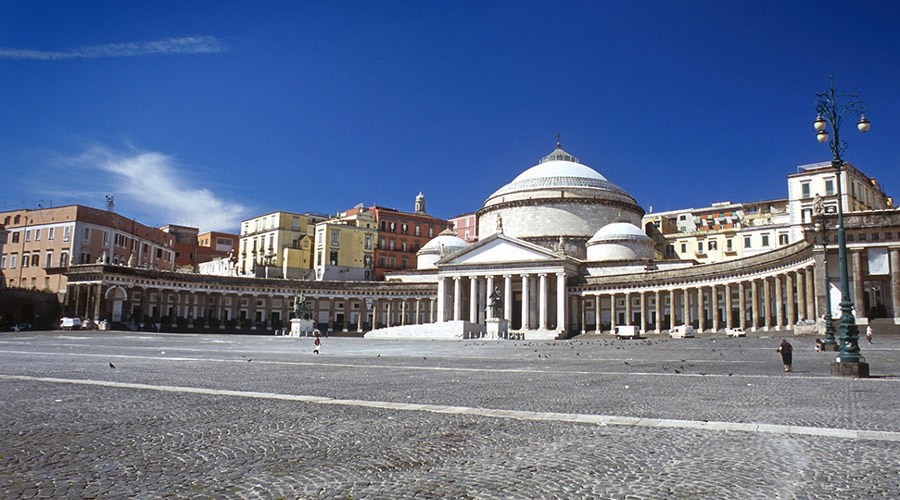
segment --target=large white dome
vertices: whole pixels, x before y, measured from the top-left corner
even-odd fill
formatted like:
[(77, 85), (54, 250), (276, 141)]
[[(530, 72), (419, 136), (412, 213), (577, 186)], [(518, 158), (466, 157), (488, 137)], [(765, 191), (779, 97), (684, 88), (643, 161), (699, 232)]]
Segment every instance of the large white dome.
[(585, 257), (586, 243), (600, 228), (617, 219), (639, 224), (644, 212), (627, 192), (590, 167), (581, 163), (557, 144), (557, 148), (535, 165), (522, 172), (509, 183), (497, 190), (487, 199), (478, 213), (479, 237), (483, 238), (500, 231), (509, 236), (526, 240), (557, 250), (560, 240), (564, 241), (566, 254), (581, 258)]

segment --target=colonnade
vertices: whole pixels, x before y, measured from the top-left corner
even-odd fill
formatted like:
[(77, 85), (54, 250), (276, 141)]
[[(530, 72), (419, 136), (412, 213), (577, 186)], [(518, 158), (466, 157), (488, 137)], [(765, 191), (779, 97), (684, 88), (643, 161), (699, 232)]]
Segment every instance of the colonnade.
[(581, 332), (614, 331), (618, 325), (637, 326), (640, 330), (660, 333), (677, 325), (690, 325), (702, 332), (736, 328), (756, 330), (784, 329), (804, 320), (814, 319), (818, 316), (813, 265), (768, 276), (736, 278), (726, 280), (642, 288), (583, 292), (581, 312)]

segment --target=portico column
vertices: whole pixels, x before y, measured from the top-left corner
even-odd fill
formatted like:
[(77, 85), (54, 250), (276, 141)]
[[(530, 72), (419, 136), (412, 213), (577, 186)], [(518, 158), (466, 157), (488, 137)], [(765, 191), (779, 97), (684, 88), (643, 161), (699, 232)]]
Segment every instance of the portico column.
[(504, 315), (503, 319), (510, 320), (512, 319), (513, 298), (512, 289), (512, 275), (504, 275), (504, 293), (503, 297), (504, 307)]
[(642, 290), (640, 293), (640, 317), (639, 332), (646, 331), (646, 326), (648, 323), (646, 319), (646, 311), (647, 313), (646, 304), (645, 291)]
[(433, 298), (429, 300), (429, 322), (433, 323), (438, 322), (436, 312), (437, 314), (437, 299)]
[(738, 300), (739, 308), (739, 326), (742, 330), (746, 330), (746, 293), (745, 286), (743, 281), (738, 283), (739, 296)]
[(815, 305), (816, 295), (814, 287), (815, 285), (814, 271), (813, 267), (808, 267), (805, 269), (806, 295), (806, 309), (807, 319), (815, 320), (818, 317)]
[(328, 319), (327, 325), (328, 325), (327, 331), (334, 331), (334, 322), (335, 304), (336, 300), (333, 296), (329, 298)]
[(766, 331), (770, 330), (772, 325), (771, 320), (772, 312), (771, 295), (769, 283), (769, 278), (763, 278), (761, 283), (763, 287), (763, 306), (765, 318), (764, 325)]
[(862, 249), (854, 249), (850, 251), (852, 267), (853, 298), (856, 318), (868, 317), (867, 305), (864, 299), (864, 280), (861, 260), (862, 254)]
[(375, 329), (379, 328), (380, 323), (379, 322), (379, 304), (380, 300), (377, 298), (373, 298), (372, 305), (372, 324), (370, 328)]
[(610, 313), (611, 318), (610, 325), (610, 333), (614, 333), (616, 326), (617, 322), (616, 307), (616, 295), (614, 292), (610, 294), (610, 305), (611, 315)]
[(478, 323), (478, 309), (477, 305), (478, 299), (478, 278), (475, 276), (471, 276), (469, 280), (470, 282), (469, 307), (469, 321), (472, 323)]
[(557, 273), (557, 319), (556, 330), (559, 332), (565, 332), (568, 330), (566, 322), (566, 306), (567, 290), (565, 273)]
[(631, 318), (632, 316), (631, 296), (631, 292), (628, 291), (624, 292), (625, 314), (625, 318), (624, 325), (629, 326), (632, 324)]
[(683, 302), (683, 310), (684, 318), (683, 325), (691, 325), (690, 302), (690, 296), (688, 287), (682, 290)]
[(422, 315), (421, 306), (421, 299), (416, 297), (415, 302), (415, 307), (414, 309), (415, 313), (415, 317), (413, 323), (415, 325), (422, 324), (421, 315)]
[(601, 303), (601, 297), (599, 293), (595, 297), (595, 330), (598, 335), (601, 333), (601, 320), (602, 316)]
[(493, 293), (494, 283), (494, 278), (491, 274), (486, 277), (485, 298), (484, 306), (485, 312), (485, 319), (489, 319), (493, 318), (493, 310), (490, 304), (490, 297)]
[(775, 296), (776, 325), (776, 329), (782, 329), (784, 324), (783, 319), (784, 312), (783, 303), (782, 281), (780, 275), (776, 275), (774, 278)]
[(662, 333), (662, 305), (661, 294), (659, 290), (655, 290), (655, 301), (654, 305), (655, 311), (655, 333)]
[(752, 305), (751, 310), (751, 325), (754, 331), (758, 329), (759, 315), (759, 308), (758, 285), (757, 280), (751, 280), (751, 301)]
[(697, 300), (698, 322), (698, 331), (702, 333), (705, 329), (705, 321), (704, 298), (704, 287), (700, 285), (697, 289)]
[(539, 314), (539, 329), (543, 330), (547, 329), (547, 286), (547, 277), (546, 273), (541, 273), (539, 276), (539, 293), (538, 308)]
[(359, 304), (357, 322), (357, 333), (363, 333), (363, 326), (364, 320), (367, 315), (367, 310), (364, 297), (359, 299)]
[(725, 324), (727, 329), (733, 328), (733, 315), (732, 311), (733, 307), (732, 300), (731, 285), (726, 283), (724, 286), (725, 317)]
[(462, 277), (458, 276), (453, 277), (454, 283), (454, 299), (453, 320), (457, 321), (461, 320), (462, 311), (461, 310), (461, 278)]
[(530, 311), (529, 304), (530, 300), (529, 293), (529, 274), (524, 274), (521, 276), (522, 280), (522, 323), (521, 327), (524, 331), (530, 329)]
[(407, 320), (408, 308), (408, 299), (405, 298), (400, 300), (400, 325), (402, 326), (406, 325)]
[(797, 281), (796, 284), (797, 298), (796, 302), (797, 306), (797, 320), (806, 319), (808, 318), (806, 310), (805, 291), (805, 269), (801, 269), (796, 272), (796, 277)]
[(895, 319), (900, 318), (900, 248), (894, 247), (890, 249), (890, 263), (892, 302), (893, 312), (892, 314)]
[(446, 321), (446, 277), (438, 277), (437, 304), (437, 322), (442, 322)]

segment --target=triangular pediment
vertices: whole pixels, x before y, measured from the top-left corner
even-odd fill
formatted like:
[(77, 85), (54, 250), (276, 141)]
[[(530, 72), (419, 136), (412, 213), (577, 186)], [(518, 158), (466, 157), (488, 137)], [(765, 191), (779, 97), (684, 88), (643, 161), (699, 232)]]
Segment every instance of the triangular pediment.
[(522, 240), (495, 234), (439, 261), (438, 264), (442, 266), (479, 265), (501, 263), (505, 264), (519, 262), (554, 261), (561, 260), (562, 256), (542, 247)]

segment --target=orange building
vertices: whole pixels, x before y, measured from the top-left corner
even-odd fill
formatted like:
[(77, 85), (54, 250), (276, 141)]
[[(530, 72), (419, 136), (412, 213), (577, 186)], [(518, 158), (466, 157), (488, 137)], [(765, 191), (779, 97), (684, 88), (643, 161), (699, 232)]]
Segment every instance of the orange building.
[(143, 225), (113, 212), (79, 205), (70, 205), (54, 208), (28, 209), (0, 212), (0, 224), (4, 225), (9, 234), (7, 244), (3, 245), (0, 257), (0, 269), (3, 285), (10, 288), (24, 288), (58, 292), (66, 290), (66, 277), (61, 273), (72, 265), (99, 262), (117, 265), (164, 270), (174, 270), (175, 253), (173, 249), (173, 238), (161, 230)]
[(377, 206), (373, 206), (366, 209), (374, 213), (376, 226), (378, 230), (378, 241), (374, 254), (375, 261), (374, 266), (375, 280), (383, 280), (386, 272), (416, 269), (418, 250), (442, 231), (450, 226), (449, 221), (428, 215), (425, 211), (425, 196), (420, 192), (416, 197), (414, 213), (402, 212), (396, 209)]

